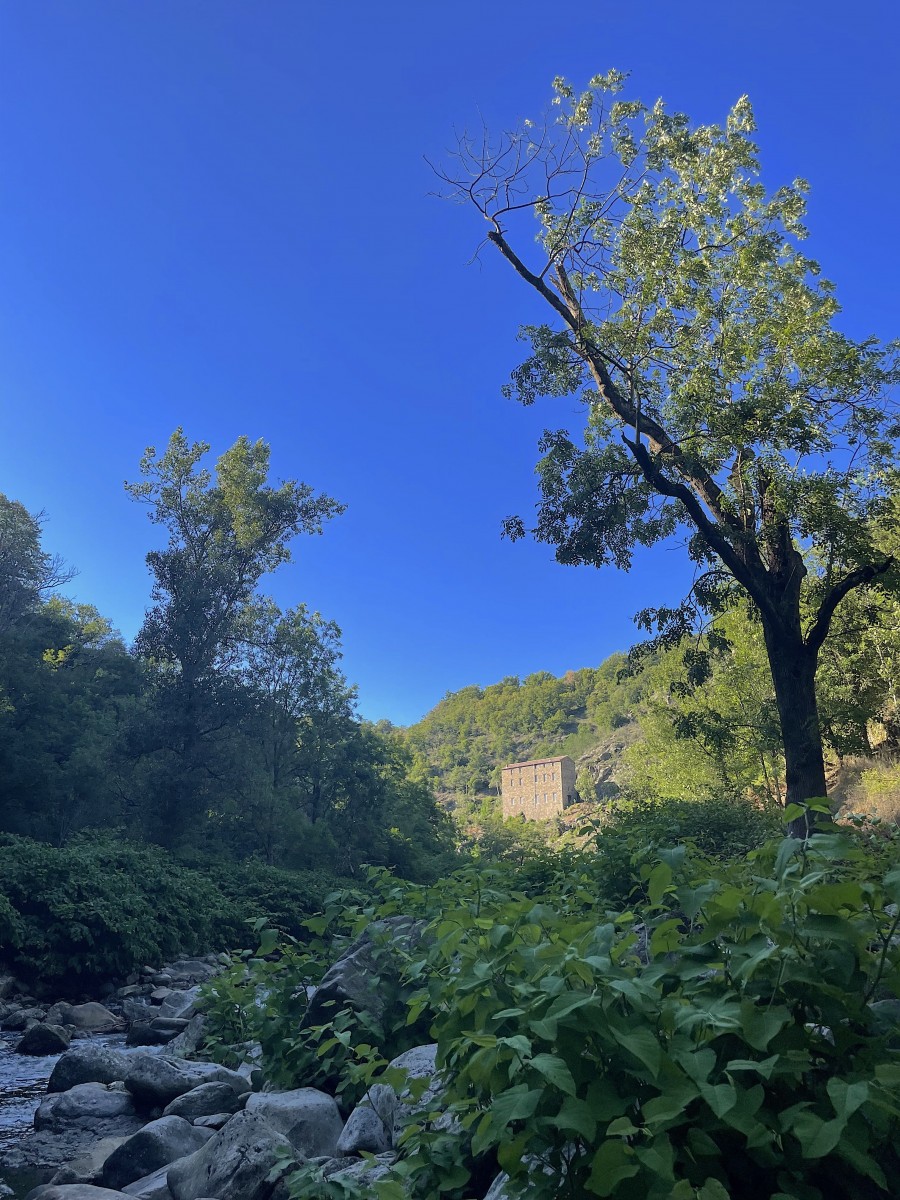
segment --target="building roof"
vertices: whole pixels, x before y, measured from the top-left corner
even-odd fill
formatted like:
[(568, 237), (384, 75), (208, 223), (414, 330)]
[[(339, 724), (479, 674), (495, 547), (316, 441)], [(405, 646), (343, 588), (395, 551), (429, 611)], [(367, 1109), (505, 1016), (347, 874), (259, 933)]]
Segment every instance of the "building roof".
[(537, 760), (529, 760), (506, 765), (503, 770), (510, 769), (514, 767), (520, 767), (531, 766), (561, 762), (567, 760), (572, 761), (568, 755), (539, 759)]

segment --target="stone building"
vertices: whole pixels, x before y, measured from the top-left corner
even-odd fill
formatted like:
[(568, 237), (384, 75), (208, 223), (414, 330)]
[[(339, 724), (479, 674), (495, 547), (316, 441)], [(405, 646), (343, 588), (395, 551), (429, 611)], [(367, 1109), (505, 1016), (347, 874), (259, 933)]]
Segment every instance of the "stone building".
[(557, 757), (512, 764), (503, 768), (501, 778), (502, 813), (504, 818), (522, 815), (530, 819), (545, 820), (556, 816), (576, 800), (576, 769), (573, 760), (567, 756)]

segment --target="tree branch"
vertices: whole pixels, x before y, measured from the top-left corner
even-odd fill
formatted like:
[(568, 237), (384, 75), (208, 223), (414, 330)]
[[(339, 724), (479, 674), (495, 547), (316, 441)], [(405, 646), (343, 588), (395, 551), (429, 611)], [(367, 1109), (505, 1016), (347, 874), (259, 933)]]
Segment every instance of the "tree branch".
[(834, 613), (839, 603), (853, 590), (870, 582), (890, 569), (897, 561), (892, 555), (879, 563), (868, 564), (851, 571), (829, 591), (819, 608), (817, 615), (805, 639), (806, 646), (815, 653), (820, 649), (828, 633)]

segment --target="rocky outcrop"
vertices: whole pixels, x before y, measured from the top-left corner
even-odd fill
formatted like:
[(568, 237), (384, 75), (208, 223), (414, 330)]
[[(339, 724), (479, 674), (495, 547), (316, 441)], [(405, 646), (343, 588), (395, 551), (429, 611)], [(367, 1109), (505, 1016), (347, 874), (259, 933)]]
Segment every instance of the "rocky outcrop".
[(177, 1098), (204, 1083), (213, 1082), (228, 1082), (238, 1094), (248, 1089), (246, 1079), (236, 1072), (212, 1063), (201, 1063), (159, 1055), (139, 1054), (131, 1058), (124, 1079), (125, 1087), (134, 1099), (136, 1106), (142, 1109), (163, 1108)]

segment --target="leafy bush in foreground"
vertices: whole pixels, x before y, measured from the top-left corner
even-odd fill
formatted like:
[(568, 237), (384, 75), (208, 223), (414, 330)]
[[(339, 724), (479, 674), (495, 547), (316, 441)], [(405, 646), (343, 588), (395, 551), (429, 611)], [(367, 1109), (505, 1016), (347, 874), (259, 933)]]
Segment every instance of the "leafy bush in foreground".
[[(510, 1173), (509, 1195), (527, 1187), (528, 1199), (593, 1195), (621, 1200), (863, 1200), (894, 1195), (900, 1172), (900, 1031), (891, 1010), (900, 995), (900, 868), (871, 856), (852, 834), (829, 830), (804, 841), (773, 839), (735, 865), (696, 863), (684, 846), (661, 851), (642, 870), (642, 895), (630, 912), (611, 910), (596, 886), (598, 871), (590, 853), (568, 863), (539, 896), (523, 894), (508, 873), (466, 871), (429, 890), (380, 879), (381, 901), (355, 909), (358, 923), (402, 911), (430, 918), (428, 936), (407, 965), (399, 1024), (428, 1021), (448, 1083), (440, 1108), (455, 1118), (449, 1129), (436, 1111), (409, 1122), (400, 1159), (388, 1177), (360, 1195), (458, 1200), (483, 1193), (498, 1169)], [(346, 1074), (364, 1085), (380, 1079), (379, 1047), (347, 1020), (339, 1034)], [(298, 994), (310, 964), (256, 960), (241, 965), (249, 978), (278, 976), (275, 1011), (251, 1017), (250, 1027), (278, 1018), (279, 997)], [(269, 1064), (335, 1052), (320, 1030), (301, 1035), (291, 1022), (266, 1047)], [(346, 1185), (327, 1181), (305, 1166), (291, 1178), (293, 1200), (346, 1196)], [(329, 908), (338, 926), (351, 918), (337, 898)]]

